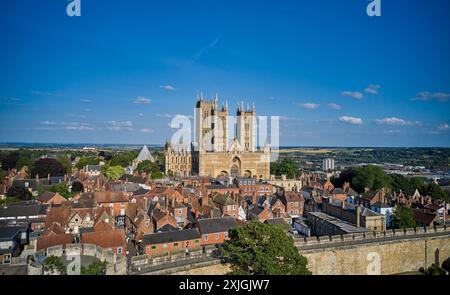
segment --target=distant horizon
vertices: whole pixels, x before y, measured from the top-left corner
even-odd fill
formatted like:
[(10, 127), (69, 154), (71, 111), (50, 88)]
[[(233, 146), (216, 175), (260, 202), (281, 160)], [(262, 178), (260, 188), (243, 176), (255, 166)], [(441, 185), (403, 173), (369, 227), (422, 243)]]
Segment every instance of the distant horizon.
[[(12, 147), (15, 145), (69, 145), (86, 146), (86, 147), (98, 145), (99, 146), (142, 146), (146, 145), (149, 147), (164, 147), (164, 143), (104, 143), (82, 142), (46, 142), (0, 142), (0, 148), (5, 148), (2, 146), (8, 145)], [(284, 145), (274, 149), (293, 148), (326, 148), (330, 149), (349, 148), (358, 148), (362, 149), (367, 148), (393, 148), (416, 149), (437, 148), (446, 149), (450, 149), (450, 146), (338, 146), (326, 146), (304, 145)]]

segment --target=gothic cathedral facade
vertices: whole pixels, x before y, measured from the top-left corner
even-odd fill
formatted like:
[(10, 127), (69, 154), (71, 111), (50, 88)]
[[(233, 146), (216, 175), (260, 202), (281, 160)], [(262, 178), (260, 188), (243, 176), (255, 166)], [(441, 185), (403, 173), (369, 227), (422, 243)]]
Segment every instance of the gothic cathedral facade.
[[(191, 145), (190, 149), (177, 147), (168, 142), (165, 147), (165, 171), (167, 175), (184, 176), (195, 176), (193, 175), (216, 177), (250, 177), (260, 179), (270, 179), (270, 148), (266, 143), (262, 149), (258, 149), (256, 133), (257, 125), (255, 106), (244, 108), (244, 104), (238, 104), (235, 117), (229, 116), (227, 103), (220, 108), (217, 95), (215, 99), (205, 100), (201, 97), (197, 100), (195, 112), (195, 140)], [(230, 125), (234, 126), (234, 138), (229, 141), (229, 119), (236, 121)]]

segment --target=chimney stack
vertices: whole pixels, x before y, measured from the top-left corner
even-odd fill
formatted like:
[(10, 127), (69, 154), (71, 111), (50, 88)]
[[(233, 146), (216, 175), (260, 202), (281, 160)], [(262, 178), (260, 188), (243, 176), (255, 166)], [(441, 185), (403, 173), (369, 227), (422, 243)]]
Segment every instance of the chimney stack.
[(358, 204), (355, 209), (356, 209), (356, 227), (360, 227), (360, 222), (361, 208)]

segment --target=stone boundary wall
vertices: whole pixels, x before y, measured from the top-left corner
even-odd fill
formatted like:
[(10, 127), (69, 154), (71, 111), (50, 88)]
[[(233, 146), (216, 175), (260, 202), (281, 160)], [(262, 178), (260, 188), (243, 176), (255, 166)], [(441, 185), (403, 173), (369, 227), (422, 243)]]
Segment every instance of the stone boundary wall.
[[(108, 262), (106, 273), (112, 275), (125, 275), (127, 272), (127, 261), (126, 257), (121, 256), (117, 256), (111, 249), (105, 249), (94, 244), (67, 244), (65, 245), (61, 245), (50, 247), (45, 250), (42, 250), (35, 253), (35, 255), (39, 255), (54, 256), (60, 257), (64, 255), (69, 256), (86, 256), (95, 257), (100, 260)], [(37, 274), (40, 266), (32, 265), (30, 262), (28, 265), (29, 273)]]
[(335, 247), (346, 242), (369, 243), (378, 243), (381, 239), (398, 240), (412, 238), (418, 238), (428, 236), (433, 234), (437, 236), (444, 235), (450, 235), (450, 228), (445, 225), (441, 226), (419, 227), (416, 228), (388, 230), (384, 232), (376, 232), (360, 233), (340, 235), (327, 236), (313, 237), (295, 238), (294, 243), (299, 250), (313, 250), (317, 248), (331, 247)]
[(131, 258), (131, 266), (130, 264), (131, 271), (135, 271), (138, 269), (144, 269), (173, 262), (188, 260), (194, 260), (198, 258), (211, 256), (215, 254), (216, 249), (214, 245), (210, 245), (205, 247), (205, 252), (201, 249), (190, 250), (188, 255), (185, 254), (184, 250), (180, 250), (158, 254), (151, 256), (145, 255), (135, 256)]
[(296, 239), (295, 244), (301, 254), (308, 259), (308, 267), (313, 274), (322, 275), (388, 275), (419, 271), (427, 268), (433, 264), (437, 264), (441, 266), (444, 261), (450, 257), (450, 229), (442, 226), (400, 230), (391, 230), (381, 233), (373, 233), (344, 235), (327, 237)]

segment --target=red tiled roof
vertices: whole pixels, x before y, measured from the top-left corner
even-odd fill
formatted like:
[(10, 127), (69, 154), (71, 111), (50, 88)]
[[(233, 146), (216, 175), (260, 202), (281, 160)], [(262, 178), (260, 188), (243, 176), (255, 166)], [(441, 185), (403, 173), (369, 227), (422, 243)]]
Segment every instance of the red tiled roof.
[(71, 234), (58, 234), (56, 235), (51, 235), (43, 236), (39, 237), (39, 238), (37, 242), (37, 251), (41, 250), (45, 250), (50, 247), (61, 245), (65, 246), (67, 244), (71, 244), (72, 242), (72, 238)]
[(126, 246), (125, 233), (122, 229), (118, 230), (113, 229), (113, 230), (96, 231), (94, 232), (86, 233), (82, 234), (81, 243), (94, 244), (103, 248), (122, 247)]
[(128, 202), (128, 198), (127, 195), (121, 192), (116, 192), (105, 191), (101, 192), (95, 192), (94, 197), (95, 202), (98, 203), (113, 203), (120, 202), (120, 203), (124, 202)]

